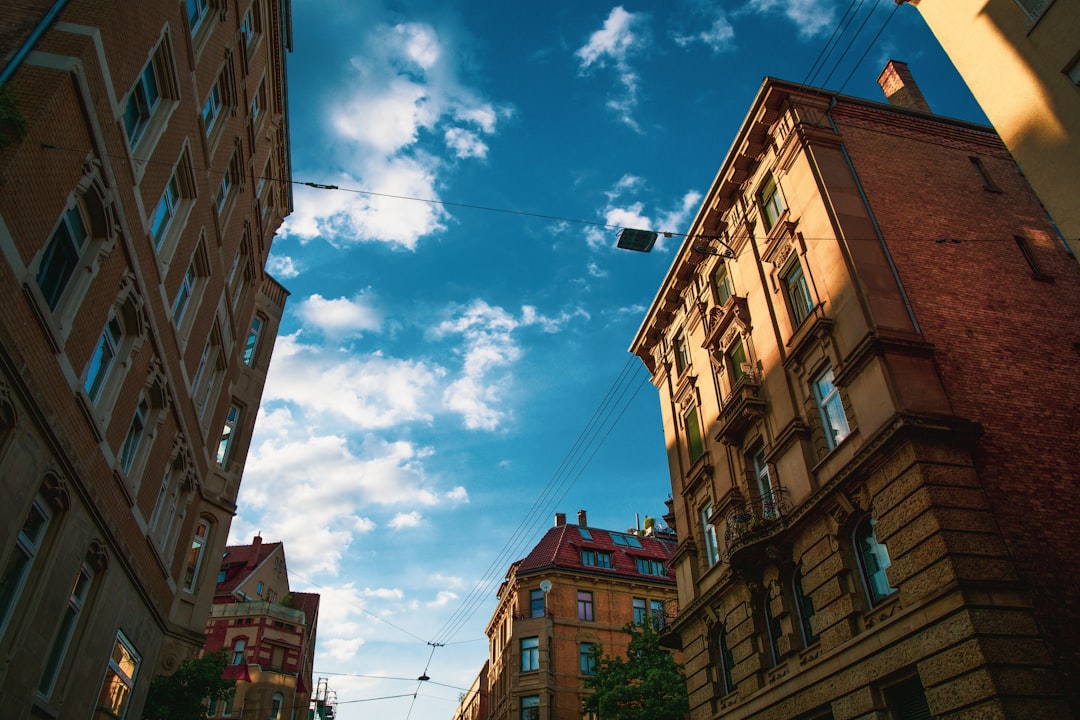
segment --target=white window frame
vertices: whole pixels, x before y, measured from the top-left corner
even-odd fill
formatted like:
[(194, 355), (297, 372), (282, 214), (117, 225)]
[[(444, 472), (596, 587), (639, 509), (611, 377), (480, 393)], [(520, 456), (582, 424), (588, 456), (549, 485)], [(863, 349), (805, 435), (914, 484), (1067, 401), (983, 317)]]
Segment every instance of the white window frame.
[[(124, 720), (142, 661), (141, 656), (122, 631), (118, 631), (113, 651), (110, 656), (108, 666), (104, 677), (95, 715), (100, 715)], [(109, 707), (104, 704), (107, 698), (112, 699)], [(109, 692), (111, 684), (113, 691)]]
[(834, 378), (832, 365), (828, 365), (814, 377), (812, 383), (814, 396), (817, 403), (827, 445), (831, 451), (838, 445), (850, 434), (850, 429), (839, 390), (833, 383)]
[(186, 568), (183, 589), (187, 592), (193, 592), (198, 585), (199, 575), (203, 559), (206, 553), (212, 530), (212, 523), (206, 519), (201, 519), (197, 522), (195, 531), (193, 535)]
[[(91, 238), (87, 221), (83, 216), (78, 202), (65, 210), (42, 253), (35, 276), (36, 283), (50, 311), (57, 312), (78, 270)], [(43, 274), (48, 267), (51, 276), (58, 269), (63, 278), (48, 284), (49, 290), (47, 295)], [(63, 262), (60, 269), (55, 264), (62, 254), (70, 262)]]
[(227, 467), (230, 460), (238, 429), (239, 422), (242, 414), (242, 410), (237, 404), (230, 404), (222, 429), (215, 458), (216, 464), (220, 467)]
[(79, 569), (71, 590), (55, 637), (52, 644), (38, 688), (38, 695), (47, 700), (55, 688), (80, 619), (88, 598), (93, 579), (93, 573), (85, 561)]
[(96, 404), (102, 396), (102, 392), (109, 381), (111, 373), (119, 358), (122, 348), (125, 333), (123, 323), (114, 311), (110, 310), (105, 326), (88, 363), (83, 384), (83, 388), (92, 402)]
[(707, 563), (710, 568), (720, 560), (720, 555), (715, 525), (710, 521), (713, 511), (713, 506), (710, 501), (701, 511), (701, 516)]
[[(22, 592), (28, 580), (36, 559), (41, 552), (43, 543), (53, 516), (49, 504), (44, 497), (39, 494), (33, 500), (17, 536), (15, 545), (5, 562), (2, 579), (9, 589), (8, 598), (0, 598), (0, 636), (1, 640), (17, 608)], [(36, 514), (38, 519), (35, 528), (33, 521)]]
[(264, 323), (263, 319), (256, 315), (253, 319), (252, 324), (245, 342), (243, 354), (243, 363), (250, 367), (254, 365), (255, 358), (257, 353), (259, 341)]
[(186, 0), (186, 11), (192, 36), (194, 36), (204, 20), (209, 13), (209, 0)]
[(539, 636), (525, 637), (520, 639), (520, 645), (521, 660), (520, 667), (521, 672), (531, 672), (539, 670)]
[(119, 455), (119, 464), (124, 473), (130, 475), (136, 458), (139, 456), (141, 447), (150, 423), (150, 418), (152, 407), (150, 400), (144, 392), (140, 397), (134, 412)]

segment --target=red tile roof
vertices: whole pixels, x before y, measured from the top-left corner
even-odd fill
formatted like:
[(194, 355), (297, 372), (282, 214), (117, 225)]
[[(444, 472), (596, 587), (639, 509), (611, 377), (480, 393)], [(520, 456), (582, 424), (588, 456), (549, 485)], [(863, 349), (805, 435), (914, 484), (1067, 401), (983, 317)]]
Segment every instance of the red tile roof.
[[(582, 534), (578, 525), (567, 524), (551, 528), (527, 556), (510, 567), (518, 576), (545, 569), (556, 568), (579, 570), (584, 572), (634, 577), (647, 577), (652, 580), (661, 581), (665, 579), (675, 582), (675, 574), (670, 562), (677, 548), (677, 541), (651, 536), (645, 536), (596, 528), (585, 528), (587, 535)], [(610, 553), (612, 568), (607, 568), (582, 564), (582, 549)], [(667, 571), (665, 577), (638, 572), (637, 559), (655, 560), (663, 563)], [(641, 548), (628, 546), (636, 541)], [(616, 536), (624, 542), (615, 542)]]
[(221, 560), (220, 570), (225, 572), (225, 579), (217, 584), (215, 591), (215, 597), (222, 596), (226, 597), (230, 596), (240, 583), (257, 567), (271, 555), (283, 543), (276, 542), (245, 545), (227, 546)]

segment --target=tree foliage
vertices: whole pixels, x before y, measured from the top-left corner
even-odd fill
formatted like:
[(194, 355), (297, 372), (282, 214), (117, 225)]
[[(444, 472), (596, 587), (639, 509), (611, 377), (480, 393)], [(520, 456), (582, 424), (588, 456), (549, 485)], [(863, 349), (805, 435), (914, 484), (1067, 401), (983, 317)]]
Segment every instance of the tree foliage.
[(227, 662), (227, 651), (223, 648), (216, 652), (182, 663), (172, 675), (155, 677), (150, 686), (142, 717), (146, 720), (203, 720), (207, 718), (205, 702), (208, 698), (217, 701), (225, 700), (234, 693), (235, 681), (221, 677)]
[(595, 673), (585, 678), (584, 686), (594, 692), (584, 701), (584, 712), (593, 714), (600, 720), (677, 720), (688, 717), (689, 705), (686, 683), (682, 668), (659, 643), (659, 636), (650, 624), (628, 624), (624, 630), (630, 635), (626, 659), (604, 655), (602, 647), (596, 645), (593, 649)]

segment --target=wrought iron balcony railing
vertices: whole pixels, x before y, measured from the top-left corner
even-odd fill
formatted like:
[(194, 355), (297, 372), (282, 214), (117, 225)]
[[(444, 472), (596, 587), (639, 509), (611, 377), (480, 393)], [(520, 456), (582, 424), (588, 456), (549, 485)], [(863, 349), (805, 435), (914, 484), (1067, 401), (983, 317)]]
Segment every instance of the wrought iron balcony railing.
[(733, 551), (760, 535), (764, 535), (780, 525), (785, 514), (792, 508), (787, 489), (779, 486), (772, 490), (735, 507), (729, 511), (726, 520), (725, 541), (726, 551), (729, 557)]

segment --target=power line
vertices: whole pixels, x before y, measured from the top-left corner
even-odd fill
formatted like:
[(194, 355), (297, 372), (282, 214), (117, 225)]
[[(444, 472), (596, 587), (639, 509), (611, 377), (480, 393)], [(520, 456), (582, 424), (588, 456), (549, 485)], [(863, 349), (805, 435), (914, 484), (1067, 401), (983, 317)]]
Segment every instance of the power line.
[[(818, 73), (823, 69), (836, 45), (833, 41), (839, 42), (839, 38), (846, 32), (846, 28), (862, 6), (863, 0), (851, 0), (840, 20), (834, 28), (830, 38), (822, 48), (803, 81), (803, 85), (812, 84)], [(852, 13), (852, 9), (857, 1), (858, 5)], [(820, 61), (822, 66), (817, 67)]]
[(833, 74), (839, 69), (840, 65), (870, 19), (878, 5), (880, 5), (881, 0), (875, 0), (874, 4), (867, 13), (865, 17), (853, 36), (846, 46), (830, 72), (822, 83), (823, 87), (827, 86)]
[(841, 95), (844, 89), (855, 73), (869, 52), (874, 46), (882, 33), (889, 24), (903, 3), (896, 3), (886, 19), (869, 43), (857, 62), (855, 63), (850, 72), (838, 91)]

